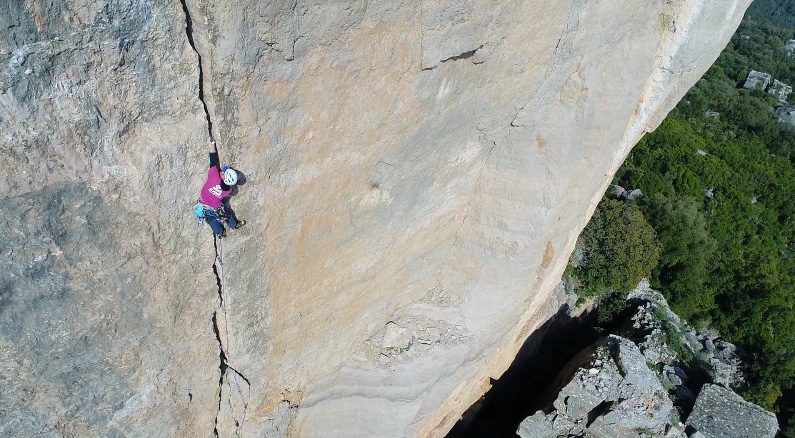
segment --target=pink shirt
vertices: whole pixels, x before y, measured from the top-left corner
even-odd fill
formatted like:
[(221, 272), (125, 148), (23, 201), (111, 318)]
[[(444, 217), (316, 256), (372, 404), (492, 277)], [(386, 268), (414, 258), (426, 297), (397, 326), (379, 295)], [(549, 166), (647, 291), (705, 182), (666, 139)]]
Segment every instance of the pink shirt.
[(213, 166), (209, 168), (207, 180), (200, 192), (200, 197), (199, 201), (203, 204), (213, 208), (218, 208), (222, 206), (222, 200), (231, 193), (232, 189), (226, 190), (222, 190), (221, 185), (221, 178), (217, 167)]

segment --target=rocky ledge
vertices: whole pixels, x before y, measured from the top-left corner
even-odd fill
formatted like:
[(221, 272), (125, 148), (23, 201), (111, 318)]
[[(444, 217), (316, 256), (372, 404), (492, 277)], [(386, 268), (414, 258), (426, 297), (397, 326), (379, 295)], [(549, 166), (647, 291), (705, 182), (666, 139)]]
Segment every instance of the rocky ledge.
[(556, 387), (560, 388), (551, 404), (529, 416), (520, 425), (516, 433), (523, 438), (588, 437), (758, 437), (774, 437), (778, 429), (775, 415), (743, 399), (732, 390), (743, 384), (743, 363), (738, 349), (709, 330), (694, 330), (670, 310), (664, 298), (644, 282), (626, 298), (632, 307), (623, 314), (613, 333), (601, 338), (572, 359), (559, 373)]

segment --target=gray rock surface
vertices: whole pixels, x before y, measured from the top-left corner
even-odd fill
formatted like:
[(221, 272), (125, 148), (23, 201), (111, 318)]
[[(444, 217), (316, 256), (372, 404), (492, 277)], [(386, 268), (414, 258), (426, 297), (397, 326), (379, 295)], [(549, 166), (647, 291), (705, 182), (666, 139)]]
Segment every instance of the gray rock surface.
[(625, 189), (620, 186), (615, 186), (614, 192), (614, 196), (619, 199), (634, 200), (639, 198), (643, 195), (640, 189)]
[[(502, 374), (527, 336), (557, 309), (554, 291), (577, 238), (621, 161), (644, 132), (651, 131), (714, 60), (738, 24), (750, 0), (610, 2), (389, 1), (302, 2), (117, 0), (44, 2), (8, 1), (0, 19), (0, 226), (5, 241), (0, 278), (0, 406), (4, 406), (0, 434), (19, 436), (442, 436), (485, 388), (489, 377)], [(231, 205), (249, 224), (223, 243), (223, 269), (212, 271), (217, 252), (206, 228), (196, 229), (190, 208), (206, 174), (207, 133), (216, 137), (223, 161), (240, 169), (247, 179)], [(411, 339), (405, 348), (382, 345), (389, 320), (407, 330), (386, 344)]]
[(795, 40), (787, 40), (785, 44), (785, 48), (787, 51), (789, 56), (794, 56), (795, 54)]
[(775, 79), (768, 89), (768, 93), (775, 97), (779, 102), (786, 102), (788, 97), (792, 92), (792, 87), (776, 79)]
[(743, 85), (743, 88), (751, 90), (755, 89), (765, 91), (771, 83), (772, 78), (770, 74), (753, 70), (751, 70), (748, 74), (747, 78)]
[(517, 434), (522, 438), (555, 438), (561, 435), (570, 435), (570, 429), (556, 431), (554, 427), (554, 420), (555, 414), (545, 415), (542, 411), (538, 411), (534, 414), (524, 419), (517, 430)]
[[(648, 281), (644, 279), (628, 296), (628, 299), (640, 299), (649, 301), (646, 305), (640, 307), (633, 317), (633, 326), (640, 336), (635, 340), (649, 363), (671, 365), (682, 359), (672, 345), (672, 341), (689, 351), (695, 358), (700, 369), (708, 374), (711, 382), (734, 389), (744, 383), (742, 368), (742, 361), (734, 345), (719, 338), (719, 335), (708, 330), (696, 331), (671, 311), (664, 297), (649, 287)], [(686, 375), (679, 367), (670, 367), (681, 380), (688, 380)], [(659, 314), (664, 315), (664, 319), (660, 319)]]
[(626, 199), (629, 200), (635, 200), (639, 198), (643, 195), (640, 189), (634, 189), (629, 191), (626, 195)]
[(662, 435), (666, 430), (673, 405), (656, 376), (648, 367), (645, 359), (634, 343), (621, 337), (611, 336), (607, 345), (599, 348), (594, 361), (588, 366), (578, 369), (572, 379), (559, 393), (553, 404), (556, 411), (546, 415), (539, 411), (522, 422), (517, 433), (524, 438), (539, 436), (592, 436), (596, 437), (637, 436), (640, 432)]
[[(743, 384), (742, 364), (734, 346), (722, 340), (718, 334), (708, 329), (694, 330), (670, 310), (663, 296), (649, 287), (645, 280), (626, 298), (636, 306), (636, 312), (618, 325), (622, 336), (613, 335), (584, 350), (562, 369), (557, 379), (564, 379), (548, 413), (539, 410), (523, 421), (516, 433), (523, 437), (688, 437), (683, 417), (688, 415), (687, 425), (695, 428), (705, 437), (773, 436), (778, 428), (773, 414), (745, 401), (729, 389), (713, 384), (703, 385), (697, 400), (690, 388), (698, 392), (702, 382), (691, 382), (690, 374), (707, 375), (711, 381), (727, 386)], [(724, 421), (724, 417), (733, 415), (732, 421)], [(673, 349), (673, 342), (680, 344)], [(680, 357), (688, 351), (688, 357)]]
[(592, 434), (596, 436), (616, 436), (616, 433), (622, 433), (628, 436), (644, 431), (660, 435), (664, 433), (673, 407), (672, 403), (654, 372), (648, 368), (645, 358), (634, 343), (621, 337), (611, 336), (609, 340), (612, 349), (617, 349), (617, 357), (614, 358), (622, 379), (617, 392), (617, 396), (607, 412), (596, 419), (587, 429)]
[(780, 122), (789, 124), (795, 126), (795, 106), (790, 105), (787, 103), (779, 103), (775, 108), (776, 115), (777, 115)]
[(687, 420), (687, 425), (692, 427), (706, 438), (774, 438), (778, 430), (778, 425), (775, 415), (752, 403), (746, 401), (732, 391), (718, 385), (707, 384), (703, 387), (696, 400), (695, 406)]

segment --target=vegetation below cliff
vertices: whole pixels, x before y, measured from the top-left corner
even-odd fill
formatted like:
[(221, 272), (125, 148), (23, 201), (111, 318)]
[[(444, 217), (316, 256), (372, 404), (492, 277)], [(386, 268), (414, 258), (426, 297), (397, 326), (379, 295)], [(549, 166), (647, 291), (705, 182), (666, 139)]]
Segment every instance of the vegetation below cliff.
[[(795, 85), (795, 57), (787, 53), (784, 42), (795, 37), (794, 23), (768, 19), (791, 2), (763, 2), (753, 7), (721, 56), (657, 130), (640, 141), (616, 175), (614, 184), (627, 189), (641, 189), (642, 196), (622, 202), (604, 200), (582, 237), (584, 252), (583, 264), (577, 270), (578, 277), (602, 289), (627, 290), (644, 275), (650, 275), (652, 286), (662, 291), (677, 313), (695, 325), (708, 324), (748, 353), (748, 384), (742, 395), (747, 399), (777, 412), (784, 436), (795, 436), (795, 251), (795, 223), (792, 218), (795, 208), (795, 128), (779, 121), (773, 109), (776, 99), (760, 90), (747, 91), (741, 87), (749, 70), (765, 71), (788, 85)], [(605, 252), (640, 255), (626, 258), (624, 267), (608, 269), (600, 260), (618, 260)], [(614, 197), (615, 186), (606, 197)]]

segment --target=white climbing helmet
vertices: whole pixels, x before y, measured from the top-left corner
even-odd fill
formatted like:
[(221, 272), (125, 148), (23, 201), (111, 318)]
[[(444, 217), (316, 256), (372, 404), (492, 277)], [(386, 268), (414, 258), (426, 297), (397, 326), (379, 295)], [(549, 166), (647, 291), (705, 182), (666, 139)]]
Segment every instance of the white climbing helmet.
[(238, 178), (236, 171), (229, 167), (225, 167), (223, 173), (224, 174), (223, 179), (224, 183), (229, 186), (233, 186), (237, 184)]

